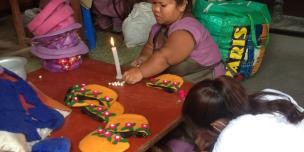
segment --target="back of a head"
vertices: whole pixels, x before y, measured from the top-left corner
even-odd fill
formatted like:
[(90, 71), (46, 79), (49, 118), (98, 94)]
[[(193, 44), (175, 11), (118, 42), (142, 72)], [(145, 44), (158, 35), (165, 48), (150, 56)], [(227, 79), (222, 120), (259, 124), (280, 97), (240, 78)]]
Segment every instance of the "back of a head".
[(190, 119), (193, 123), (199, 127), (209, 127), (210, 123), (218, 119), (223, 118), (233, 118), (246, 112), (248, 104), (248, 97), (244, 89), (239, 82), (229, 77), (223, 76), (213, 80), (204, 80), (194, 85), (190, 90), (185, 100), (182, 111), (184, 118)]

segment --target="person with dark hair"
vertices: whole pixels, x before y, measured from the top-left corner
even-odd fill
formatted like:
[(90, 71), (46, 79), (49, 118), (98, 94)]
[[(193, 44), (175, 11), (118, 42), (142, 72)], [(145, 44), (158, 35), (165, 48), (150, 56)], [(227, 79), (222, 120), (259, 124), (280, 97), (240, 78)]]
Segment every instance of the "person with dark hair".
[(147, 42), (139, 55), (130, 65), (134, 67), (124, 73), (123, 78), (127, 83), (132, 84), (139, 82), (144, 78), (147, 78), (162, 73), (169, 73), (178, 75), (183, 77), (186, 81), (194, 83), (207, 78), (214, 78), (224, 74), (224, 69), (221, 64), (221, 58), (218, 46), (217, 45), (210, 34), (191, 14), (192, 0), (152, 0), (152, 10), (157, 23), (153, 25)]
[(223, 76), (212, 80), (204, 80), (198, 83), (191, 88), (183, 104), (182, 113), (185, 119), (186, 125), (197, 146), (201, 150), (217, 152), (268, 152), (272, 151), (287, 152), (285, 151), (299, 152), (304, 150), (302, 144), (304, 137), (304, 117), (303, 108), (299, 106), (293, 98), (286, 94), (276, 90), (270, 89), (265, 89), (256, 93), (249, 95), (239, 82), (229, 77)]

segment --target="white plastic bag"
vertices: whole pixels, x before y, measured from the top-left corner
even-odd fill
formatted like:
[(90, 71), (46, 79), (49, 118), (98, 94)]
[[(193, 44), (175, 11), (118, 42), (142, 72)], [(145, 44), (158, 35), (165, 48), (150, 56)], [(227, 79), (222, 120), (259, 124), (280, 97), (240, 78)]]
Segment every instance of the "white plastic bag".
[(126, 19), (123, 21), (122, 30), (124, 36), (124, 40), (127, 47), (134, 47), (136, 46), (145, 44), (148, 39), (149, 33), (151, 29), (152, 25), (156, 23), (156, 21), (152, 11), (152, 4), (146, 2), (142, 2), (134, 5), (133, 9)]

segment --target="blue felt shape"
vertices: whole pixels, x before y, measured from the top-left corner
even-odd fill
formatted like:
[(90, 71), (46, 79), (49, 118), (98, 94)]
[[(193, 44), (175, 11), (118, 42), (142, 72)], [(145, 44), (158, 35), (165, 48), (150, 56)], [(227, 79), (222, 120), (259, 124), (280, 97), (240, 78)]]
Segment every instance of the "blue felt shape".
[(48, 139), (42, 140), (34, 145), (33, 144), (32, 151), (33, 152), (69, 152), (71, 147), (71, 144), (69, 140), (65, 138), (50, 138)]

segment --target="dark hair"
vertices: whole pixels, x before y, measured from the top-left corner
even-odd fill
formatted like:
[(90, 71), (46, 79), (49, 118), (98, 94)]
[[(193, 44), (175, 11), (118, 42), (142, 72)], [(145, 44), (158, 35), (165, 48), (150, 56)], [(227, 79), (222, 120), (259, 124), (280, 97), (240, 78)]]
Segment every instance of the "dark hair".
[(246, 109), (247, 105), (246, 101), (248, 100), (246, 94), (245, 90), (242, 86), (237, 83), (233, 79), (226, 77), (221, 77), (214, 80), (204, 80), (198, 83), (191, 88), (184, 102), (182, 110), (183, 115), (191, 119), (193, 123), (200, 127), (209, 127), (210, 123), (220, 118), (226, 117), (231, 118), (244, 113)]
[[(286, 117), (289, 122), (293, 123), (297, 123), (302, 120), (304, 119), (304, 113), (301, 113), (297, 108), (290, 100), (290, 99), (283, 95), (272, 92), (263, 92), (261, 91), (254, 94), (250, 95), (250, 100), (249, 102), (251, 110), (251, 114), (256, 114), (267, 113), (278, 112), (282, 114)], [(269, 101), (266, 101), (268, 100), (262, 97), (266, 95), (270, 95), (281, 96), (281, 98)]]
[[(165, 37), (167, 38), (168, 36), (168, 28), (170, 27), (165, 26), (161, 26), (161, 27), (155, 34), (153, 38), (153, 42), (154, 50), (157, 42), (157, 39), (161, 32), (161, 31), (165, 31), (163, 32)], [(175, 0), (177, 5), (177, 6), (181, 5), (185, 2), (187, 2), (187, 5), (185, 10), (185, 14), (191, 14), (192, 10), (192, 0)]]
[(186, 1), (187, 2), (187, 6), (186, 7), (185, 12), (189, 13), (190, 12), (191, 14), (192, 8), (192, 0), (175, 0), (177, 5), (181, 5)]
[(289, 99), (280, 99), (272, 101), (262, 102), (267, 99), (260, 98), (265, 95), (276, 95), (280, 96), (279, 94), (267, 92), (259, 92), (255, 94), (248, 96), (245, 90), (240, 83), (232, 78), (226, 76), (222, 76), (214, 80), (204, 80), (198, 83), (191, 88), (187, 96), (183, 105), (182, 112), (185, 117), (189, 119), (198, 127), (209, 128), (211, 123), (220, 118), (227, 118), (232, 119), (243, 114), (252, 114), (267, 113), (278, 112), (282, 114), (292, 123), (296, 123), (303, 119), (304, 119), (304, 114), (302, 113), (289, 101), (285, 101)]

